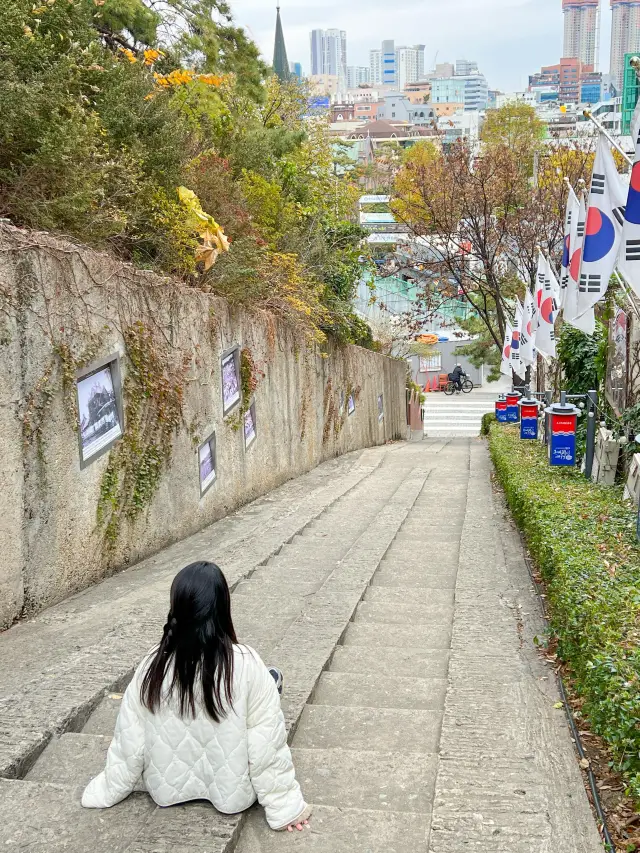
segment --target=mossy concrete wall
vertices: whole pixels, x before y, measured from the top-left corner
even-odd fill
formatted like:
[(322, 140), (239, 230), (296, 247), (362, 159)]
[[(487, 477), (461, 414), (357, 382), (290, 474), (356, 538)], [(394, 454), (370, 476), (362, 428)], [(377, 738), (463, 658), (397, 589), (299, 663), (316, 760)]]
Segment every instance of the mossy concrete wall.
[[(195, 532), (278, 485), (334, 456), (406, 436), (405, 363), (356, 347), (327, 344), (322, 351), (292, 327), (263, 312), (231, 308), (224, 300), (126, 265), (109, 256), (42, 234), (0, 225), (0, 444), (3, 456), (0, 477), (0, 625), (4, 628), (22, 613), (33, 613)], [(114, 550), (105, 552), (96, 514), (108, 453), (81, 470), (74, 407), (74, 388), (57, 353), (67, 347), (76, 360), (94, 360), (120, 351), (124, 375), (128, 369), (124, 333), (136, 322), (160, 335), (176, 359), (185, 361), (183, 424), (175, 436), (171, 462), (152, 501), (135, 523), (124, 523)], [(220, 354), (235, 345), (249, 349), (262, 376), (255, 393), (258, 440), (245, 451), (243, 434), (222, 411)], [(216, 430), (218, 479), (203, 497), (200, 493), (197, 442)], [(339, 415), (340, 396), (352, 388), (357, 399), (355, 413)], [(384, 395), (384, 419), (378, 417), (378, 395)]]

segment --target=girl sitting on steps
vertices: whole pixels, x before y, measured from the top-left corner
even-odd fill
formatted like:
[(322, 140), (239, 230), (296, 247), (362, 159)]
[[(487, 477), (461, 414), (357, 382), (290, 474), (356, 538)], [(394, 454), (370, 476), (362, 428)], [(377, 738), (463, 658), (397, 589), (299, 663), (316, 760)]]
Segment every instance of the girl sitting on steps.
[(310, 814), (296, 779), (280, 704), (281, 676), (278, 670), (268, 670), (254, 650), (237, 642), (232, 620), (229, 589), (222, 571), (213, 563), (193, 563), (179, 572), (172, 583), (169, 612), (160, 644), (141, 663), (124, 695), (104, 771), (89, 783), (83, 795), (82, 805), (90, 808), (109, 808), (129, 795), (140, 779), (157, 805), (168, 806), (192, 800), (209, 800), (221, 813), (234, 814), (249, 808), (257, 799), (264, 808), (269, 826), (275, 830), (303, 830)]

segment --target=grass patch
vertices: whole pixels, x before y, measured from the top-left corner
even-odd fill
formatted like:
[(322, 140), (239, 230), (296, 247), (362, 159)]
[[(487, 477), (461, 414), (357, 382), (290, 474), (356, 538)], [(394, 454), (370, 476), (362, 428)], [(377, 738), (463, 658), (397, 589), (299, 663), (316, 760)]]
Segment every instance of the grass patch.
[(582, 711), (593, 731), (605, 740), (633, 798), (640, 803), (640, 550), (635, 536), (636, 510), (622, 501), (622, 488), (593, 485), (577, 471), (549, 467), (545, 448), (535, 441), (520, 441), (518, 429), (497, 424), (490, 427), (489, 439), (491, 455), (510, 508), (523, 533), (536, 564), (546, 582), (552, 629), (558, 640), (558, 653), (569, 666), (575, 690), (584, 700)]

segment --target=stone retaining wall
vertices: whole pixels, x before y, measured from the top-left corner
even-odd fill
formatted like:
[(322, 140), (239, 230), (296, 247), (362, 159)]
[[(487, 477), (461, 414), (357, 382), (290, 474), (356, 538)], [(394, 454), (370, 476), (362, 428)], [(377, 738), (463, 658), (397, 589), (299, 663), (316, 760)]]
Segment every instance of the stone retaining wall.
[[(0, 225), (0, 446), (4, 455), (0, 475), (0, 627), (5, 627), (21, 614), (35, 612), (199, 530), (288, 479), (297, 476), (333, 456), (406, 436), (405, 364), (357, 347), (328, 344), (324, 353), (283, 322), (261, 312), (233, 309), (222, 300), (122, 264), (109, 256), (42, 234)], [(151, 503), (133, 524), (124, 523), (113, 552), (105, 552), (96, 514), (108, 453), (81, 469), (75, 414), (75, 376), (64, 373), (59, 352), (68, 347), (77, 362), (85, 352), (88, 363), (118, 352), (124, 379), (129, 366), (123, 335), (135, 322), (161, 336), (176, 361), (186, 363), (182, 425), (176, 436), (169, 466)], [(225, 418), (222, 410), (221, 355), (235, 346), (248, 349), (261, 376), (255, 395), (257, 439), (247, 451), (234, 411)], [(197, 445), (215, 430), (218, 474), (214, 485), (201, 496)], [(346, 395), (353, 389), (356, 412), (347, 414)], [(378, 396), (383, 395), (384, 417), (379, 419)], [(338, 411), (345, 394), (345, 412)]]

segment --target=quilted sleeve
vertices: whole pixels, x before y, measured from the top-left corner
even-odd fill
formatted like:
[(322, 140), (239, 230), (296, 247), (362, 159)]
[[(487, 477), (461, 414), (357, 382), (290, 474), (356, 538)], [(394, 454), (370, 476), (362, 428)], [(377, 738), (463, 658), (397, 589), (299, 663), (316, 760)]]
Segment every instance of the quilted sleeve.
[(143, 771), (144, 755), (144, 731), (141, 715), (138, 680), (134, 677), (124, 695), (117, 720), (113, 739), (108, 751), (105, 770), (91, 781), (85, 790), (82, 799), (82, 806), (89, 808), (108, 808), (126, 798), (133, 790)]
[(251, 668), (247, 713), (249, 768), (252, 783), (260, 804), (264, 807), (267, 821), (272, 829), (279, 830), (305, 816), (307, 807), (295, 775), (292, 758), (287, 742), (284, 717), (280, 705), (280, 699), (274, 680), (262, 662), (258, 658)]

